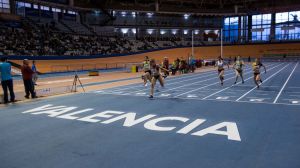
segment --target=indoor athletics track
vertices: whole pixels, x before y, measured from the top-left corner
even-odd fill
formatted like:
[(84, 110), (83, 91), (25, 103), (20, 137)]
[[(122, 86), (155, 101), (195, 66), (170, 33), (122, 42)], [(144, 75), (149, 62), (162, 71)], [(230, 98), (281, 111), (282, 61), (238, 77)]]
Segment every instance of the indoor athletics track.
[(300, 168), (300, 65), (296, 62), (266, 62), (267, 74), (262, 73), (263, 82), (258, 90), (254, 85), (252, 71), (250, 66), (246, 66), (244, 71), (245, 84), (240, 81), (234, 86), (235, 74), (232, 69), (225, 70), (225, 77), (224, 86), (220, 86), (216, 70), (207, 72), (183, 75), (166, 79), (166, 84), (165, 88), (158, 87), (159, 92), (155, 92), (154, 99), (148, 99), (149, 87), (144, 87), (142, 83), (83, 93), (37, 100), (26, 104), (17, 104), (1, 108), (0, 117), (0, 167), (6, 168), (15, 167), (30, 168), (34, 167), (53, 168), (78, 167), (107, 168), (237, 168), (286, 168)]

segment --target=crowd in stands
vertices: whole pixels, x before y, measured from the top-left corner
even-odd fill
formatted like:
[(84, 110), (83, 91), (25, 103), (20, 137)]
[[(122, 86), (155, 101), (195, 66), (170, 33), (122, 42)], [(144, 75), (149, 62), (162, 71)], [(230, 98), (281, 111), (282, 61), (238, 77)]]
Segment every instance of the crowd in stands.
[(8, 28), (6, 29), (0, 29), (0, 54), (5, 55), (87, 55), (104, 54), (108, 54), (123, 53), (132, 52), (130, 47), (126, 48), (122, 47), (125, 43), (129, 43), (127, 40), (123, 39), (103, 37), (91, 36), (85, 36), (73, 34), (69, 34), (49, 31), (39, 32), (34, 32), (26, 31), (23, 29), (18, 29)]
[(50, 55), (97, 55), (124, 54), (132, 52), (136, 52), (155, 49), (188, 45), (191, 43), (182, 42), (180, 38), (159, 38), (149, 37), (137, 39), (132, 39), (117, 37), (106, 37), (94, 35), (85, 35), (73, 33), (60, 32), (54, 23), (48, 24), (38, 26), (39, 30), (33, 29), (2, 27), (0, 29), (0, 55)]

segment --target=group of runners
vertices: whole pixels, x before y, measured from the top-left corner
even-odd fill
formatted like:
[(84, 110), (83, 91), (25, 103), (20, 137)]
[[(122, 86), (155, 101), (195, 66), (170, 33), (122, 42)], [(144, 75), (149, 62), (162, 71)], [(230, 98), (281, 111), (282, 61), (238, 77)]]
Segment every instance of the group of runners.
[(151, 61), (147, 55), (143, 63), (143, 67), (144, 73), (142, 76), (142, 77), (144, 81), (144, 86), (147, 86), (147, 82), (150, 81), (151, 85), (150, 94), (149, 98), (153, 98), (154, 91), (157, 80), (158, 80), (162, 88), (163, 86), (164, 88), (164, 78), (166, 78), (168, 76), (169, 72), (168, 67), (169, 67), (168, 63), (168, 59), (165, 57), (161, 67), (160, 65), (156, 63), (155, 59), (151, 59)]
[[(169, 74), (169, 65), (168, 58), (165, 57), (164, 60), (161, 65), (156, 62), (155, 59), (151, 59), (150, 60), (148, 56), (146, 56), (144, 61), (142, 65), (143, 65), (144, 75), (143, 73), (142, 78), (144, 82), (144, 86), (147, 86), (148, 80), (151, 84), (150, 94), (149, 98), (153, 98), (156, 82), (159, 81), (161, 87), (164, 88), (165, 83), (164, 80)], [(256, 84), (257, 88), (259, 88), (259, 86), (262, 82), (261, 76), (260, 75), (260, 71), (261, 67), (263, 67), (266, 74), (266, 67), (264, 66), (259, 58), (256, 58), (252, 65), (254, 83)], [(245, 65), (244, 61), (238, 56), (235, 61), (233, 65), (233, 69), (235, 70), (236, 76), (234, 84), (236, 84), (239, 78), (241, 78), (242, 83), (244, 83), (243, 73), (243, 69)], [(226, 66), (229, 69), (230, 64), (225, 62), (221, 56), (220, 56), (216, 62), (215, 66), (217, 67), (218, 72), (218, 76), (220, 80), (222, 86), (224, 83), (224, 75)]]
[[(258, 89), (259, 87), (259, 86), (262, 82), (261, 76), (260, 75), (260, 71), (261, 67), (263, 67), (266, 74), (266, 67), (264, 66), (259, 58), (256, 58), (254, 62), (252, 64), (253, 76), (254, 82), (256, 85)], [(244, 83), (243, 72), (243, 68), (245, 65), (244, 61), (238, 56), (236, 59), (236, 60), (233, 65), (233, 69), (235, 70), (236, 76), (234, 84), (236, 84), (240, 76), (242, 83)], [(229, 64), (225, 62), (221, 56), (218, 59), (217, 63), (216, 61), (216, 65), (218, 68), (218, 75), (222, 86), (224, 83), (224, 74), (225, 70), (224, 68), (226, 65), (229, 70)]]

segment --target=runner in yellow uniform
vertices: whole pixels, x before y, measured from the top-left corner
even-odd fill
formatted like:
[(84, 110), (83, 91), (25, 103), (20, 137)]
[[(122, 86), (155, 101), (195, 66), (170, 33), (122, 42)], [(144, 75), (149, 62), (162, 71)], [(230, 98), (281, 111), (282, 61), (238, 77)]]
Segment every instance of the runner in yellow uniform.
[(257, 86), (258, 89), (259, 87), (259, 83), (263, 83), (262, 82), (260, 74), (260, 68), (263, 67), (264, 67), (264, 69), (266, 74), (266, 68), (261, 62), (259, 58), (254, 60), (256, 61), (252, 63), (252, 65), (254, 76), (254, 81)]
[(234, 70), (235, 68), (236, 75), (236, 79), (234, 83), (235, 84), (236, 84), (239, 76), (241, 77), (242, 81), (242, 83), (244, 83), (243, 74), (244, 61), (240, 59), (240, 56), (238, 56), (233, 66)]
[(150, 61), (148, 56), (146, 56), (144, 61), (142, 65), (143, 65), (144, 75), (143, 73), (142, 78), (144, 81), (144, 86), (147, 86), (147, 81), (149, 80), (151, 83), (151, 72)]

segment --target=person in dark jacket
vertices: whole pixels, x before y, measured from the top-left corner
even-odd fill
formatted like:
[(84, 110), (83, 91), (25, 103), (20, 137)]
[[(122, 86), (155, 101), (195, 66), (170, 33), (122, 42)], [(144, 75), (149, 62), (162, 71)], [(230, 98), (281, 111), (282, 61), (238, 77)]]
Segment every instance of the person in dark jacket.
[(25, 98), (29, 99), (30, 94), (31, 96), (31, 98), (36, 98), (36, 92), (35, 94), (34, 84), (32, 78), (34, 73), (29, 65), (29, 62), (26, 58), (23, 62), (23, 67), (22, 65), (21, 70), (23, 78), (24, 85), (25, 89), (25, 94), (26, 92)]

